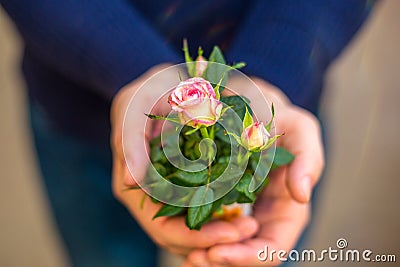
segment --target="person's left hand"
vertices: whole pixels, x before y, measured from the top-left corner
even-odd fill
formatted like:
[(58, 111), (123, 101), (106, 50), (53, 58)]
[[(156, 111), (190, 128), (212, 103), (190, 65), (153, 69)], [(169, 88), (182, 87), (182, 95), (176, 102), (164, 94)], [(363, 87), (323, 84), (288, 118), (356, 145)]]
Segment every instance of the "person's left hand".
[[(309, 218), (310, 203), (298, 203), (291, 197), (285, 184), (287, 168), (283, 168), (274, 172), (270, 183), (259, 197), (254, 207), (254, 217), (260, 225), (259, 233), (254, 237), (243, 242), (231, 244), (218, 245), (213, 247), (208, 250), (196, 250), (189, 254), (183, 266), (188, 267), (225, 266), (275, 266), (281, 263), (277, 258), (277, 254), (273, 254), (273, 262), (268, 258), (266, 262), (258, 260), (258, 251), (263, 250), (268, 246), (268, 252), (283, 250), (289, 252), (292, 248), (306, 225)], [(265, 257), (265, 254), (261, 254), (260, 257)]]
[[(312, 188), (320, 177), (324, 163), (323, 150), (320, 129), (318, 122), (312, 114), (299, 107), (292, 105), (278, 89), (263, 81), (255, 80), (255, 81), (266, 97), (274, 102), (276, 114), (275, 120), (277, 132), (286, 132), (285, 136), (278, 140), (278, 145), (283, 147), (295, 154), (295, 160), (289, 165), (281, 168), (270, 173), (270, 181), (268, 185), (258, 197), (253, 209), (253, 215), (260, 226), (258, 233), (253, 237), (241, 242), (215, 245), (207, 250), (201, 249), (195, 250), (190, 253), (182, 266), (187, 267), (228, 266), (276, 266), (282, 263), (277, 257), (278, 251), (283, 250), (288, 253), (294, 246), (306, 226), (310, 216), (310, 197)], [(272, 258), (268, 255), (266, 261), (259, 260), (258, 256), (265, 258), (265, 254), (258, 255), (260, 250), (265, 250), (267, 245), (268, 250), (263, 253), (269, 253), (273, 250), (277, 251)], [(289, 257), (286, 253), (283, 257)]]

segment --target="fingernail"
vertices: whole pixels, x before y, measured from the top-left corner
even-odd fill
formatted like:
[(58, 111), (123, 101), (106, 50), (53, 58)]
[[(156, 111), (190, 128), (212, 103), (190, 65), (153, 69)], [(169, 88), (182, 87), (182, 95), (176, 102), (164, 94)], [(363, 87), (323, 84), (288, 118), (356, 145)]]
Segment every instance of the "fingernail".
[(305, 202), (309, 202), (311, 197), (311, 178), (308, 176), (307, 176), (303, 178), (301, 182), (301, 187), (304, 198), (307, 201)]

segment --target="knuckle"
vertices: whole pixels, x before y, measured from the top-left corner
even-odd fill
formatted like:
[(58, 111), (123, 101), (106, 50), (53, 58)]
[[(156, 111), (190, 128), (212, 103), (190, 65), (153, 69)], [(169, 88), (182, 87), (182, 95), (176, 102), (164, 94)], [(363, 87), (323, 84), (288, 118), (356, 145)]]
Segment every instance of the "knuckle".
[(306, 125), (306, 127), (311, 127), (319, 133), (321, 132), (321, 129), (319, 120), (310, 112), (306, 110), (302, 109), (299, 111), (301, 115), (299, 119), (299, 122)]

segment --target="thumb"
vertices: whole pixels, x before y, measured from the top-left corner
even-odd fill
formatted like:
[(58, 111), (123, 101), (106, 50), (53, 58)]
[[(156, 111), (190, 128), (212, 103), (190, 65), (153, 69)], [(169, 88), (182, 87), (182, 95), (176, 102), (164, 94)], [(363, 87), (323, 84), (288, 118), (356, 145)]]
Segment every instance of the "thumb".
[(118, 154), (118, 158), (125, 164), (129, 171), (129, 175), (125, 175), (124, 182), (127, 186), (135, 185), (144, 179), (147, 169), (147, 167), (150, 162), (148, 152), (148, 141), (152, 138), (154, 122), (147, 122), (147, 118), (145, 114), (157, 113), (161, 114), (168, 107), (165, 94), (179, 82), (178, 68), (166, 68), (168, 65), (158, 65), (144, 74), (138, 79), (125, 86), (118, 94), (113, 102), (112, 112), (113, 134), (121, 139), (113, 145), (113, 150)]
[(122, 173), (119, 174), (123, 176), (123, 182), (125, 186), (131, 187), (137, 185), (140, 179), (144, 177), (149, 160), (147, 154), (146, 121), (145, 115), (146, 111), (145, 101), (134, 101), (134, 96), (136, 95), (138, 86), (135, 82), (122, 89), (115, 98), (112, 105), (111, 119), (112, 129), (112, 141), (111, 143), (114, 156), (114, 164), (121, 166)]
[(153, 121), (147, 121), (145, 114), (149, 114), (153, 105), (148, 105), (148, 101), (142, 101), (146, 99), (140, 91), (131, 96), (130, 104), (127, 107), (123, 118), (122, 129), (121, 128), (122, 136), (121, 141), (123, 162), (127, 169), (127, 175), (125, 175), (124, 183), (128, 186), (139, 184), (144, 179), (148, 165), (150, 162), (148, 150), (148, 145), (152, 129)]
[(293, 153), (294, 153), (295, 157), (294, 161), (289, 166), (286, 183), (290, 193), (295, 200), (302, 203), (310, 201), (313, 186), (316, 184), (322, 172), (324, 164), (324, 159), (323, 148), (319, 123), (315, 117), (306, 111), (298, 109), (294, 111), (289, 122), (285, 128), (286, 134), (282, 141), (283, 146)]

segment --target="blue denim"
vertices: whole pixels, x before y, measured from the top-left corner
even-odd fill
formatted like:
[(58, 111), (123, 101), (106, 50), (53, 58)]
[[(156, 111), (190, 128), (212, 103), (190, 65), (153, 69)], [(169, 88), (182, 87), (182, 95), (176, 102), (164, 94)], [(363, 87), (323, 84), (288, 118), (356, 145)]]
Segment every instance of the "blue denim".
[(31, 104), (30, 113), (35, 145), (42, 174), (54, 217), (66, 247), (72, 265), (78, 267), (130, 267), (134, 266), (147, 267), (157, 266), (157, 247), (147, 236), (125, 208), (113, 197), (111, 187), (111, 176), (112, 160), (111, 153), (108, 143), (101, 146), (88, 143), (61, 133), (53, 128), (44, 111), (35, 104)]

